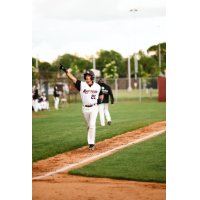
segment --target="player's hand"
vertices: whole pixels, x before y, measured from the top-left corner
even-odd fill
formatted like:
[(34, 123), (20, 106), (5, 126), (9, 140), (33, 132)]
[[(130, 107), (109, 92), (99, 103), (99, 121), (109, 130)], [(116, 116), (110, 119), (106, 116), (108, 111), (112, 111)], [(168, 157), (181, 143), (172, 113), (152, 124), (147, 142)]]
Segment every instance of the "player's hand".
[(111, 104), (112, 107), (114, 104)]
[(66, 69), (64, 66), (65, 65), (60, 64), (60, 69), (64, 71), (65, 73)]
[(103, 100), (101, 99), (97, 99), (97, 104), (101, 104)]

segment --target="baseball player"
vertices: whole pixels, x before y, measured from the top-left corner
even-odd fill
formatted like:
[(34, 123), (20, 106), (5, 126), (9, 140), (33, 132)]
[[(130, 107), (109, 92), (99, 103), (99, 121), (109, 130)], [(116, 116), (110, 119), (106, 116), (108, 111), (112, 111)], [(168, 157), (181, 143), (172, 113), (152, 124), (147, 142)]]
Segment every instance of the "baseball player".
[(33, 86), (34, 91), (33, 98), (33, 104), (34, 112), (38, 112), (38, 96), (39, 98), (38, 93), (38, 88), (37, 90), (36, 86)]
[(42, 104), (41, 106), (42, 99), (39, 95), (38, 99), (38, 103), (37, 106), (38, 110), (40, 110), (41, 112), (42, 108)]
[(49, 111), (49, 101), (46, 101), (46, 97), (45, 93), (43, 93), (41, 105), (42, 107), (42, 109), (47, 109), (45, 110)]
[(82, 112), (87, 128), (88, 134), (87, 138), (89, 146), (89, 150), (94, 150), (95, 141), (96, 127), (96, 121), (98, 113), (97, 103), (99, 103), (100, 104), (103, 100), (103, 94), (101, 90), (101, 87), (96, 83), (94, 81), (95, 76), (93, 71), (89, 70), (88, 70), (83, 74), (86, 81), (85, 82), (78, 80), (69, 72), (66, 69), (61, 63), (60, 65), (60, 69), (62, 69), (72, 81), (73, 81), (74, 85), (80, 93), (83, 105), (82, 108)]
[(55, 105), (55, 109), (58, 109), (59, 101), (59, 96), (60, 96), (57, 90), (58, 89), (56, 85), (54, 88), (54, 97)]
[(108, 110), (109, 96), (110, 95), (111, 102), (111, 106), (115, 105), (114, 104), (114, 100), (111, 88), (108, 85), (107, 86), (101, 78), (98, 82), (98, 83), (101, 87), (101, 89), (104, 95), (103, 103), (98, 105), (98, 109), (100, 117), (100, 120), (101, 126), (105, 126), (105, 121), (104, 114), (105, 114), (107, 121), (108, 125), (112, 124), (111, 123), (111, 119), (110, 114)]

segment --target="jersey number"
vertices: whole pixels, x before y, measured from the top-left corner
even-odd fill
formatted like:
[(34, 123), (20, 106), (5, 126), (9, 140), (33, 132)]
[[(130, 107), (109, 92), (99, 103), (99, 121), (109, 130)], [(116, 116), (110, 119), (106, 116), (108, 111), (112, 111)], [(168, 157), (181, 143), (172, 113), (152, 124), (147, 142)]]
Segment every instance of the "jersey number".
[(91, 95), (91, 99), (96, 99), (96, 95)]

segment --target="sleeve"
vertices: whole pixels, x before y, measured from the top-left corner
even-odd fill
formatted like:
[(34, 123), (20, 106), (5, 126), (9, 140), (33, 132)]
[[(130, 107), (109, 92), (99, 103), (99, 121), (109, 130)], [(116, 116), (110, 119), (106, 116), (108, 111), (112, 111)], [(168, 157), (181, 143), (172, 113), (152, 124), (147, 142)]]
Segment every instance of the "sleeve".
[(56, 97), (56, 93), (54, 89), (54, 97)]
[(111, 101), (111, 104), (114, 104), (114, 99), (113, 94), (111, 88), (109, 88), (110, 97)]
[(80, 88), (81, 82), (82, 81), (78, 80), (77, 79), (76, 84), (73, 85), (77, 88), (77, 89), (80, 93)]
[(103, 93), (101, 88), (100, 86), (100, 90), (99, 95), (103, 95)]

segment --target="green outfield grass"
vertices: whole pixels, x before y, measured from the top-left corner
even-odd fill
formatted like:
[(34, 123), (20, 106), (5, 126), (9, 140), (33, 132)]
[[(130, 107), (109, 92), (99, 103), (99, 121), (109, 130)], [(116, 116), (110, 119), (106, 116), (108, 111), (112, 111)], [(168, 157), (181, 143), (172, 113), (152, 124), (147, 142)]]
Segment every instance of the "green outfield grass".
[(106, 157), (100, 159), (87, 165), (77, 169), (69, 171), (68, 173), (74, 175), (78, 175), (92, 177), (96, 177), (117, 179), (121, 179), (138, 181), (153, 182), (166, 183), (166, 132), (162, 134), (150, 139), (133, 145), (125, 148), (113, 154)]
[[(126, 90), (118, 90), (116, 95), (116, 91), (114, 90), (113, 89), (113, 93), (115, 100), (117, 96), (117, 100), (118, 102), (125, 101), (134, 101), (138, 102), (140, 101), (139, 96), (140, 96), (138, 88), (137, 90), (134, 89), (130, 92), (129, 92)], [(150, 96), (150, 90), (148, 90), (148, 94), (146, 90), (141, 90), (141, 102), (157, 102), (158, 100), (158, 91), (157, 89), (153, 89), (152, 92), (152, 99)]]
[[(65, 105), (62, 109), (56, 110), (51, 105), (50, 112), (46, 111), (33, 112), (33, 114), (39, 115), (44, 114), (44, 116), (34, 117), (32, 119), (32, 158), (33, 162), (50, 157), (72, 150), (88, 145), (87, 142), (87, 131), (85, 122), (82, 113), (82, 104), (80, 103), (75, 104), (70, 104), (68, 109)], [(98, 114), (97, 120), (96, 127), (96, 143), (104, 140), (124, 133), (130, 131), (149, 125), (155, 122), (162, 121), (166, 120), (166, 103), (152, 102), (154, 103), (116, 103), (113, 107), (109, 106), (109, 110), (111, 115), (112, 123), (109, 127), (108, 125), (104, 127), (100, 126), (100, 120)]]

